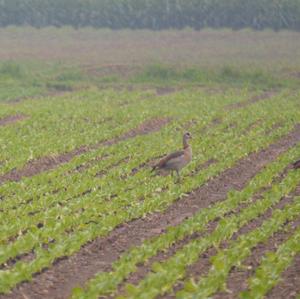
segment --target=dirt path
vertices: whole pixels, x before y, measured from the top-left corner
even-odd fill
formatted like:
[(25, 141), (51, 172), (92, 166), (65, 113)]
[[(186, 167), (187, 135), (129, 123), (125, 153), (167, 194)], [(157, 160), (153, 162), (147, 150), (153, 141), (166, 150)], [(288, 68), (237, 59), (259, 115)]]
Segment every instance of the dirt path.
[(108, 271), (111, 267), (111, 263), (117, 259), (121, 253), (128, 249), (132, 246), (140, 244), (145, 239), (159, 235), (167, 226), (179, 224), (186, 218), (191, 216), (201, 209), (206, 207), (218, 201), (225, 199), (228, 191), (233, 188), (241, 190), (252, 177), (266, 165), (275, 159), (282, 153), (300, 141), (300, 127), (298, 124), (293, 131), (266, 149), (252, 154), (236, 163), (233, 167), (224, 171), (217, 177), (213, 178), (204, 185), (192, 192), (189, 196), (177, 201), (173, 204), (163, 213), (156, 213), (143, 219), (137, 219), (121, 226), (113, 230), (107, 237), (99, 238), (88, 244), (82, 247), (80, 251), (68, 258), (60, 259), (50, 268), (35, 276), (32, 282), (27, 283), (23, 283), (14, 289), (11, 295), (0, 296), (1, 299), (14, 298), (12, 299), (25, 298), (24, 295), (31, 299), (44, 298), (67, 298), (74, 287), (82, 285), (95, 274), (100, 271)]
[[(207, 234), (211, 233), (216, 227), (219, 221), (218, 219), (210, 222), (202, 232), (197, 232), (191, 235), (186, 236), (185, 238), (174, 244), (169, 248), (165, 251), (159, 251), (157, 255), (152, 257), (146, 264), (137, 266), (137, 270), (128, 277), (124, 283), (120, 285), (116, 293), (116, 296), (112, 296), (112, 298), (118, 298), (118, 296), (126, 296), (126, 286), (129, 282), (129, 284), (138, 285), (139, 282), (146, 277), (147, 274), (151, 271), (153, 263), (158, 262), (163, 262), (172, 257), (176, 252), (184, 247), (188, 243), (196, 239), (199, 239)], [(215, 248), (211, 248), (202, 256), (213, 256), (216, 252)], [(170, 298), (166, 295), (164, 296), (159, 296), (156, 298)], [(205, 268), (205, 263), (201, 265)], [(206, 261), (209, 262), (209, 259)]]
[(138, 126), (138, 127), (131, 130), (118, 137), (98, 143), (94, 145), (90, 146), (82, 146), (69, 152), (54, 156), (45, 156), (35, 160), (28, 162), (23, 168), (19, 169), (15, 169), (1, 176), (0, 177), (0, 184), (9, 181), (20, 181), (24, 177), (30, 177), (38, 174), (55, 168), (62, 164), (67, 163), (76, 156), (80, 155), (94, 149), (96, 149), (102, 146), (110, 146), (112, 145), (130, 138), (133, 138), (139, 135), (145, 135), (153, 132), (158, 131), (164, 126), (168, 124), (171, 120), (168, 118), (156, 118), (146, 121)]
[(26, 115), (20, 114), (15, 114), (17, 115), (13, 115), (5, 117), (0, 119), (0, 126), (4, 126), (15, 123), (19, 121), (23, 120), (28, 117), (24, 116)]
[(300, 254), (298, 254), (294, 259), (294, 260), (291, 266), (286, 269), (281, 276), (281, 280), (266, 296), (266, 298), (271, 299), (283, 299), (281, 298), (292, 299), (297, 298), (297, 294), (298, 296), (300, 292)]
[(235, 109), (244, 108), (250, 105), (263, 100), (269, 99), (275, 95), (277, 93), (273, 91), (268, 91), (253, 97), (245, 101), (240, 102), (228, 105), (226, 108), (230, 110), (231, 109)]
[[(213, 299), (230, 299), (239, 298), (238, 293), (247, 287), (247, 278), (251, 275), (251, 271), (243, 271), (239, 268), (234, 268), (229, 275), (228, 280), (227, 288), (230, 292), (221, 292), (215, 295)], [(236, 240), (240, 235), (249, 233), (251, 231), (261, 226), (264, 221), (272, 216), (273, 209), (281, 209), (288, 204), (292, 202), (294, 197), (300, 194), (300, 185), (290, 196), (284, 197), (281, 201), (270, 208), (260, 216), (249, 222), (240, 229), (232, 236), (231, 240)], [(259, 244), (254, 250), (249, 258), (242, 264), (248, 266), (252, 266), (252, 269), (255, 269), (254, 265), (258, 263), (259, 257), (261, 257), (266, 250), (272, 250), (276, 244), (291, 235), (300, 224), (300, 219), (297, 221), (291, 222), (291, 226), (293, 229), (288, 232), (284, 231), (281, 231), (268, 240), (267, 244)], [(192, 277), (197, 278), (207, 275), (211, 267), (210, 259), (218, 253), (214, 247), (210, 247), (203, 253), (199, 257), (198, 261), (192, 265), (188, 267), (186, 277)], [(167, 294), (158, 298), (169, 298), (167, 299), (175, 298), (175, 293), (184, 287), (184, 281), (179, 281), (173, 290), (172, 295)], [(218, 223), (217, 219), (209, 223), (206, 234), (212, 234)], [(230, 240), (221, 242), (220, 249), (224, 249), (228, 247)], [(240, 209), (238, 208), (232, 214), (236, 215), (240, 213)], [(259, 191), (257, 198), (261, 197)]]
[[(218, 224), (220, 219), (215, 219), (209, 222), (206, 227), (202, 232), (198, 232), (188, 236), (176, 243), (166, 250), (158, 252), (158, 254), (150, 259), (146, 264), (140, 265), (137, 266), (137, 270), (128, 277), (124, 283), (120, 285), (116, 293), (117, 295), (111, 298), (116, 298), (121, 295), (126, 295), (126, 291), (125, 287), (127, 283), (137, 285), (151, 270), (153, 262), (162, 262), (166, 260), (172, 256), (186, 244), (193, 240), (202, 238), (204, 236), (211, 234), (216, 228)], [(210, 267), (210, 257), (216, 254), (216, 248), (209, 248), (206, 252), (200, 255), (199, 261), (189, 268), (187, 276), (190, 273), (197, 277), (200, 275), (205, 275), (208, 271)], [(261, 199), (262, 193), (272, 188), (271, 186), (267, 188), (263, 188), (255, 194), (252, 198), (252, 203), (257, 200)], [(242, 209), (246, 208), (249, 204), (240, 204), (236, 209), (228, 214), (233, 216), (233, 214), (238, 215)], [(280, 182), (287, 174), (291, 167), (287, 167), (273, 182)], [(178, 291), (184, 286), (182, 282), (180, 282), (175, 286), (174, 291)], [(161, 296), (158, 296), (158, 298), (176, 298), (172, 295), (166, 294)]]
[[(249, 257), (243, 263), (241, 268), (237, 267), (233, 268), (228, 277), (226, 286), (228, 291), (226, 292), (219, 292), (211, 297), (215, 299), (234, 299), (239, 298), (239, 293), (247, 288), (248, 284), (247, 283), (248, 278), (254, 273), (256, 268), (259, 264), (264, 254), (268, 251), (272, 251), (276, 250), (277, 246), (287, 240), (295, 231), (300, 225), (300, 217), (294, 221), (288, 222), (283, 229), (274, 234), (266, 243), (261, 243), (256, 246)], [(198, 278), (207, 275), (211, 267), (210, 259), (218, 253), (215, 248), (211, 247), (207, 251), (200, 255), (199, 260), (194, 264), (188, 268), (187, 277), (193, 277)], [(297, 294), (297, 290), (300, 290), (297, 284), (293, 284), (286, 280), (279, 288), (281, 293), (292, 294)], [(268, 211), (267, 213), (256, 219), (248, 225), (242, 228), (248, 232), (259, 227), (263, 221), (269, 218), (271, 213)], [(161, 296), (158, 298), (171, 299), (176, 299), (175, 292), (179, 291), (185, 286), (182, 280), (174, 288), (174, 293)], [(299, 273), (299, 269), (296, 269), (294, 265), (290, 270), (290, 277), (292, 273)], [(276, 291), (271, 293), (275, 296), (270, 296), (267, 298), (284, 298), (277, 295)], [(282, 206), (289, 203), (285, 198), (283, 200)], [(294, 282), (299, 281), (299, 276), (297, 277), (292, 277)], [(285, 230), (291, 227), (288, 232)], [(241, 235), (240, 231), (237, 235)], [(289, 276), (287, 272), (285, 276)], [(289, 296), (285, 298), (293, 298)], [(249, 270), (243, 270), (247, 268)]]
[[(215, 295), (213, 299), (228, 299), (239, 298), (238, 294), (242, 291), (247, 289), (248, 284), (247, 281), (250, 276), (254, 274), (256, 269), (259, 265), (264, 254), (268, 251), (275, 251), (278, 246), (292, 236), (295, 231), (300, 225), (300, 218), (299, 218), (285, 225), (288, 230), (281, 230), (276, 233), (264, 243), (260, 243), (252, 250), (251, 254), (242, 264), (244, 268), (234, 268), (230, 273), (227, 280), (227, 287), (230, 292), (221, 292)], [(251, 222), (248, 226), (244, 227), (239, 233), (235, 235), (235, 238), (242, 234), (247, 233), (252, 230), (259, 227), (263, 221), (270, 217), (273, 209), (281, 209), (287, 204), (293, 202), (294, 196), (299, 196), (300, 192), (300, 185), (291, 196), (285, 197), (274, 207), (268, 210), (265, 214)]]

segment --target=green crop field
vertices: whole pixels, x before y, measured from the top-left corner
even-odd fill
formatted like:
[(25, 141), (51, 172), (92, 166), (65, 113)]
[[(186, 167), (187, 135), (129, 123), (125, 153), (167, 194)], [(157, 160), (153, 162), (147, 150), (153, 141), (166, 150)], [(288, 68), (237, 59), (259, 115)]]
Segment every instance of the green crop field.
[[(292, 169), (292, 163), (300, 158), (300, 78), (299, 33), (243, 30), (236, 33), (228, 30), (195, 32), (191, 30), (163, 32), (56, 29), (8, 28), (0, 30), (0, 299), (70, 298), (74, 299), (116, 298), (295, 298), (300, 294), (300, 170)], [(165, 154), (182, 147), (182, 134), (185, 130), (191, 132), (192, 162), (182, 170), (180, 182), (173, 177), (151, 173), (151, 167)]]

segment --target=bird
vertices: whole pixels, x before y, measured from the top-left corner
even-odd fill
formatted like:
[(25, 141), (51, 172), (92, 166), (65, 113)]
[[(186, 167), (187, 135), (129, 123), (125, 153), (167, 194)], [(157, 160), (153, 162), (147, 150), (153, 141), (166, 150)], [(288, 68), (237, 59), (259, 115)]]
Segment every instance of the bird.
[(151, 172), (155, 170), (165, 170), (170, 171), (172, 175), (175, 170), (176, 174), (177, 172), (178, 180), (180, 180), (180, 173), (179, 175), (180, 170), (188, 164), (192, 159), (192, 149), (189, 143), (189, 141), (192, 137), (192, 135), (188, 132), (187, 132), (183, 134), (183, 150), (180, 150), (169, 154), (161, 159), (158, 163), (153, 166)]
[(293, 168), (296, 169), (300, 169), (300, 160), (297, 161), (293, 163)]

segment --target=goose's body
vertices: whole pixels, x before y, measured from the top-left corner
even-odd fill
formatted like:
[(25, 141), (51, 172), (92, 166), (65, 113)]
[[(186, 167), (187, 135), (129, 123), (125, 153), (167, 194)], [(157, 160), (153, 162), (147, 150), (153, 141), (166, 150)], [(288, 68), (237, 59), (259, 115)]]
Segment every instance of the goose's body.
[(293, 168), (296, 169), (300, 169), (300, 160), (297, 161), (293, 163)]
[(191, 137), (191, 133), (185, 133), (183, 136), (183, 150), (177, 151), (170, 154), (161, 159), (157, 164), (153, 166), (152, 171), (156, 169), (160, 169), (169, 171), (173, 172), (175, 170), (179, 178), (179, 171), (189, 163), (192, 159), (192, 151), (191, 147), (188, 142), (188, 141)]

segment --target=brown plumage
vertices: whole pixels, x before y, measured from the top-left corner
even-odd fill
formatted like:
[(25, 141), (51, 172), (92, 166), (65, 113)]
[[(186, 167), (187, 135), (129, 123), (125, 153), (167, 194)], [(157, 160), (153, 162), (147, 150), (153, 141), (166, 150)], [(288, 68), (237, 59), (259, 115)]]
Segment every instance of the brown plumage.
[(300, 169), (300, 160), (297, 161), (293, 163), (293, 168), (296, 169)]
[(156, 169), (160, 169), (170, 171), (172, 174), (174, 170), (180, 178), (179, 171), (184, 167), (191, 161), (192, 157), (192, 151), (191, 147), (188, 142), (191, 138), (191, 134), (187, 131), (183, 136), (183, 150), (177, 151), (170, 154), (161, 159), (157, 164), (153, 166), (152, 171)]

